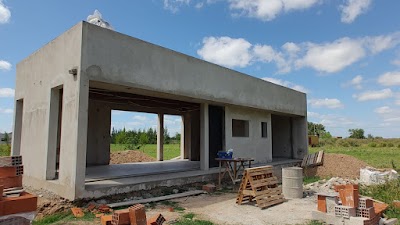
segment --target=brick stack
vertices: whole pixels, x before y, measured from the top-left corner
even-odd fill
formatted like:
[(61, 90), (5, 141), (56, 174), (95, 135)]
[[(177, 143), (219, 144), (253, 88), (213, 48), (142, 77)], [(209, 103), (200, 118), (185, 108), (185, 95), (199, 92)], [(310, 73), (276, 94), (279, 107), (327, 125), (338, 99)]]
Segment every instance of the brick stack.
[(146, 218), (145, 208), (142, 204), (138, 204), (126, 209), (118, 210), (114, 211), (113, 215), (111, 216), (103, 216), (101, 217), (101, 221), (102, 225), (109, 225), (107, 224), (116, 225), (161, 225), (166, 221), (164, 217), (160, 214), (148, 220)]
[(23, 173), (22, 156), (10, 156), (8, 157), (0, 157), (0, 225), (5, 224), (12, 224), (20, 222), (19, 224), (26, 224), (21, 221), (26, 221), (26, 219), (19, 217), (13, 217), (14, 214), (29, 213), (35, 214), (37, 206), (37, 197), (31, 194), (24, 191), (22, 187), (22, 179)]
[[(336, 201), (337, 203), (334, 208), (334, 212), (335, 216), (347, 219), (358, 218), (360, 222), (364, 225), (377, 225), (381, 219), (383, 211), (389, 206), (383, 203), (377, 202), (370, 198), (360, 198), (359, 196), (358, 185), (339, 185), (335, 187), (335, 191), (339, 193), (339, 200), (341, 201)], [(319, 212), (327, 213), (326, 204), (326, 199), (324, 194), (318, 194), (318, 206), (317, 208)]]

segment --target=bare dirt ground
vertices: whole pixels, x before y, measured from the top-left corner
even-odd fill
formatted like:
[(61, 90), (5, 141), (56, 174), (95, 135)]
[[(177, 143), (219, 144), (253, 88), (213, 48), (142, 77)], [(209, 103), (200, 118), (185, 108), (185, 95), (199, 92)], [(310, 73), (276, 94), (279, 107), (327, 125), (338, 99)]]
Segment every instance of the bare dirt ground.
[(127, 151), (116, 152), (112, 152), (110, 158), (110, 164), (120, 164), (124, 163), (143, 162), (147, 162), (156, 161), (156, 159), (147, 155), (144, 153), (140, 151), (136, 150), (125, 150)]
[(317, 176), (322, 178), (329, 177), (333, 177), (350, 178), (354, 179), (359, 178), (360, 172), (360, 168), (363, 168), (367, 166), (367, 163), (356, 158), (348, 155), (340, 154), (335, 154), (331, 153), (329, 154), (325, 154), (324, 157), (323, 165), (315, 168), (309, 168), (304, 171), (306, 176)]

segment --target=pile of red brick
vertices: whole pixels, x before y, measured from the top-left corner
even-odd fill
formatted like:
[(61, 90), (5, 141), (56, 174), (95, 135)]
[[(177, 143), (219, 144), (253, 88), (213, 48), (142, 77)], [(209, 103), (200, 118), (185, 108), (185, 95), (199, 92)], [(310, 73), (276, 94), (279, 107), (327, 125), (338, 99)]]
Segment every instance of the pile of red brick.
[(29, 220), (23, 217), (23, 214), (31, 213), (33, 215), (35, 214), (37, 207), (37, 197), (29, 193), (25, 192), (22, 186), (23, 167), (22, 162), (22, 156), (11, 156), (9, 157), (0, 157), (0, 224), (30, 224)]
[[(336, 217), (340, 217), (348, 219), (352, 217), (358, 217), (363, 218), (363, 225), (377, 225), (382, 217), (383, 212), (387, 209), (388, 205), (384, 203), (378, 202), (370, 198), (360, 198), (359, 193), (359, 186), (350, 184), (348, 185), (339, 185), (335, 186), (335, 190), (339, 194), (335, 198), (336, 205), (334, 207), (334, 213)], [(327, 213), (326, 195), (322, 194), (318, 194), (318, 211), (322, 212)]]
[(138, 204), (126, 209), (118, 210), (114, 211), (112, 215), (108, 215), (104, 216), (101, 217), (101, 224), (104, 225), (161, 225), (166, 221), (164, 217), (160, 214), (157, 215), (148, 220), (147, 221), (146, 215), (145, 208), (142, 204)]

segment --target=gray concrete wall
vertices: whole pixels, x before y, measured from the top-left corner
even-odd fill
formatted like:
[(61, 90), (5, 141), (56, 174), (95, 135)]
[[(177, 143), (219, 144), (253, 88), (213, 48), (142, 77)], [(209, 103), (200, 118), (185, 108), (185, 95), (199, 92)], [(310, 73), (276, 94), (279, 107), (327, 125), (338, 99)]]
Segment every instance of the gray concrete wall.
[[(234, 157), (250, 157), (255, 159), (255, 163), (264, 163), (272, 161), (272, 154), (271, 121), (271, 114), (266, 111), (262, 111), (245, 108), (230, 106), (225, 106), (225, 140), (226, 150), (230, 149), (234, 149)], [(249, 137), (232, 137), (232, 119), (247, 120), (249, 121)], [(268, 126), (268, 138), (263, 138), (261, 134), (261, 122), (267, 122)]]
[(88, 126), (87, 149), (86, 164), (87, 166), (102, 165), (108, 165), (110, 160), (110, 145), (111, 137), (110, 139), (111, 119), (111, 109), (108, 105), (98, 101), (93, 100), (89, 100)]
[(123, 85), (131, 87), (167, 93), (202, 100), (250, 107), (302, 116), (306, 116), (306, 94), (280, 86), (222, 67), (182, 54), (106, 29), (84, 22), (82, 54), (82, 69), (87, 77), (91, 80)]
[[(79, 75), (75, 77), (67, 72), (74, 67), (79, 67), (81, 58), (82, 25), (81, 22), (27, 58), (17, 64), (15, 96), (16, 100), (23, 99), (23, 106), (21, 132), (21, 136), (13, 139), (13, 155), (20, 154), (23, 156), (24, 168), (24, 184), (39, 187), (45, 188), (67, 198), (73, 199), (77, 194), (77, 190), (83, 191), (83, 179), (79, 179), (79, 174), (84, 175), (84, 171), (77, 171), (76, 167), (79, 157), (85, 160), (85, 156), (77, 153), (80, 150), (79, 145), (78, 121), (80, 100), (80, 93), (81, 87)], [(53, 156), (48, 154), (48, 140), (50, 130), (49, 128), (55, 124), (49, 124), (50, 112), (50, 103), (51, 89), (60, 85), (64, 88), (63, 111), (61, 134), (60, 166), (59, 179), (52, 181), (46, 181), (47, 157)], [(14, 124), (14, 127), (19, 126), (19, 124)]]
[(273, 157), (276, 158), (292, 158), (292, 133), (290, 117), (284, 116), (272, 115), (272, 137)]
[(293, 144), (293, 158), (296, 159), (303, 159), (304, 156), (308, 154), (308, 133), (307, 118), (305, 117), (294, 117), (293, 119), (292, 117), (292, 122), (293, 130), (292, 128)]

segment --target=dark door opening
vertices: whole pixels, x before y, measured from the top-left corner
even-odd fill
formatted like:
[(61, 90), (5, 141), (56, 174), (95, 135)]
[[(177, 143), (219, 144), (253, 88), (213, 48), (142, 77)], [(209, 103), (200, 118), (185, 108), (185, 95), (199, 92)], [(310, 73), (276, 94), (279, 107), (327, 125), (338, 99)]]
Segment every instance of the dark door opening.
[(224, 150), (225, 123), (224, 120), (225, 116), (225, 112), (223, 107), (215, 106), (211, 106), (210, 104), (209, 109), (209, 167), (217, 167), (218, 163), (215, 159), (217, 156), (217, 152), (220, 151)]

